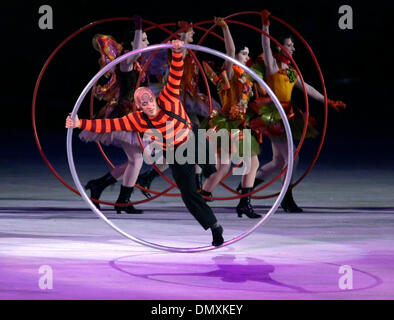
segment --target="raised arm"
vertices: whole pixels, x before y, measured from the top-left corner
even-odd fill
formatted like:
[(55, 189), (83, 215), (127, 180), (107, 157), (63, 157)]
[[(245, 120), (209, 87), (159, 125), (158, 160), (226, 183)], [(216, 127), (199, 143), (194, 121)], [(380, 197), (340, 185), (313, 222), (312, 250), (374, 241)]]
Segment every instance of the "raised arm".
[[(222, 28), (223, 33), (224, 37), (225, 46), (227, 55), (233, 58), (235, 58), (235, 45), (231, 34), (228, 26), (224, 19), (222, 18), (215, 17), (214, 20), (216, 25), (217, 25)], [(228, 78), (232, 79), (234, 72), (232, 67), (232, 63), (226, 60), (224, 66), (227, 72)]]
[(173, 44), (172, 55), (168, 79), (166, 85), (160, 94), (158, 99), (165, 103), (163, 105), (167, 105), (166, 101), (172, 103), (174, 99), (179, 100), (180, 96), (180, 85), (183, 74), (184, 68), (183, 54), (181, 50), (181, 46), (183, 45), (183, 41), (177, 40), (173, 40), (172, 43)]
[[(270, 44), (270, 38), (264, 34), (261, 34), (262, 46), (264, 57), (264, 62), (266, 69), (266, 73), (267, 75), (271, 75), (279, 71), (279, 68), (276, 62), (276, 60), (273, 56)], [(272, 14), (266, 10), (263, 10), (261, 14), (262, 18), (262, 31), (267, 32), (265, 33), (269, 34), (269, 27), (270, 23), (269, 16)]]
[[(187, 43), (186, 39), (187, 37), (188, 30), (190, 30), (190, 24), (186, 21), (182, 21), (178, 21), (178, 23), (177, 24), (180, 29), (181, 27), (181, 32), (178, 34), (180, 38), (180, 40), (184, 42), (185, 43)], [(184, 60), (187, 53), (187, 49), (185, 48), (181, 48), (181, 51), (183, 55), (183, 58)]]
[(92, 120), (84, 119), (79, 119), (77, 115), (73, 121), (70, 115), (66, 118), (65, 128), (77, 128), (94, 132), (99, 133), (103, 133), (115, 131), (120, 131), (124, 130), (129, 131), (140, 131), (135, 117), (133, 113), (129, 113), (129, 114), (121, 118), (103, 119), (96, 119)]
[[(136, 15), (132, 17), (134, 22), (135, 27), (134, 38), (132, 44), (133, 51), (134, 50), (142, 48), (142, 39), (143, 35), (142, 26), (142, 19), (140, 16)], [(133, 56), (128, 58), (120, 63), (120, 68), (121, 72), (128, 72), (132, 70), (133, 70), (133, 65), (136, 60), (141, 56), (139, 55), (135, 55)]]

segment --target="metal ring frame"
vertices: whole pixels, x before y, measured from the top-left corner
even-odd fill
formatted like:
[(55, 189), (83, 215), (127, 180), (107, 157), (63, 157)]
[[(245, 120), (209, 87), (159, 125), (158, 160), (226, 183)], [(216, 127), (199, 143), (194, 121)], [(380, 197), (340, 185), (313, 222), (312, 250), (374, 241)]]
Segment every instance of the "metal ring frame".
[[(306, 135), (309, 116), (309, 104), (304, 80), (302, 74), (293, 58), (289, 55), (286, 49), (275, 38), (261, 30), (249, 24), (238, 21), (231, 20), (227, 20), (228, 19), (236, 16), (248, 14), (255, 14), (260, 15), (260, 12), (248, 11), (236, 13), (225, 17), (227, 22), (245, 26), (267, 36), (287, 54), (299, 74), (301, 83), (304, 91), (305, 107), (305, 112), (304, 125), (301, 138), (294, 154), (294, 157), (297, 157), (303, 144)], [(302, 181), (305, 176), (309, 173), (316, 162), (321, 150), (325, 136), (327, 124), (327, 95), (321, 70), (313, 51), (300, 34), (299, 32), (279, 18), (272, 16), (270, 17), (278, 21), (294, 32), (303, 43), (312, 57), (319, 74), (323, 88), (325, 108), (325, 115), (322, 135), (318, 149), (314, 158), (306, 171), (291, 187), (295, 186)], [(224, 181), (231, 175), (233, 170), (241, 164), (240, 162), (224, 176), (220, 181), (220, 185), (235, 195), (224, 197), (216, 197), (202, 196), (206, 199), (217, 200), (231, 200), (245, 197), (250, 195), (254, 199), (262, 199), (271, 198), (279, 195), (279, 192), (272, 194), (261, 196), (254, 195), (271, 185), (277, 180), (286, 172), (286, 168), (283, 168), (280, 173), (268, 182), (246, 194), (241, 194), (225, 184)], [(150, 198), (129, 203), (131, 204), (140, 204), (154, 199), (161, 195), (173, 197), (180, 196), (180, 193), (169, 193), (165, 191), (157, 191), (137, 185), (135, 186), (156, 195)], [(221, 37), (212, 31), (216, 26), (214, 23), (209, 29), (205, 29), (205, 33), (197, 44), (200, 45), (209, 33), (219, 38)], [(170, 190), (177, 186), (176, 184), (166, 176), (153, 164), (154, 170), (166, 181), (173, 187)], [(111, 167), (113, 166), (98, 141), (98, 146), (104, 158)], [(123, 205), (99, 200), (92, 200), (95, 202), (111, 205)], [(207, 81), (204, 73), (199, 65), (200, 71), (203, 76), (206, 87)], [(203, 21), (195, 24), (194, 26), (210, 22), (213, 21)], [(93, 93), (92, 92), (90, 109), (92, 114)], [(194, 55), (192, 51), (190, 51), (193, 55), (194, 60), (199, 64), (198, 60)], [(139, 141), (142, 149), (143, 148), (142, 139)], [(167, 40), (179, 31), (179, 30), (167, 38)], [(150, 60), (144, 66), (145, 69)], [(207, 88), (209, 96), (210, 95), (209, 88)], [(203, 30), (205, 28), (198, 27)], [(170, 31), (162, 29), (167, 32)], [(209, 107), (211, 111), (211, 105)]]
[[(79, 33), (101, 23), (116, 21), (128, 21), (132, 20), (131, 18), (121, 17), (100, 20), (92, 23), (78, 30), (68, 37), (54, 50), (42, 69), (37, 81), (33, 97), (32, 110), (32, 117), (33, 129), (37, 146), (40, 153), (44, 161), (50, 170), (56, 177), (61, 182), (70, 190), (79, 195), (79, 192), (69, 185), (55, 170), (45, 155), (40, 143), (37, 132), (35, 121), (35, 107), (38, 88), (42, 77), (49, 63), (60, 49), (63, 46)], [(291, 187), (293, 187), (302, 181), (305, 176), (309, 173), (316, 162), (322, 148), (327, 127), (327, 96), (322, 73), (316, 58), (312, 50), (300, 33), (287, 23), (275, 16), (270, 17), (284, 25), (297, 35), (311, 55), (319, 74), (323, 89), (325, 114), (322, 135), (318, 149), (312, 162), (309, 166), (306, 171)], [(236, 195), (231, 197), (211, 197), (215, 200), (229, 200), (243, 197), (244, 196), (251, 195), (253, 199), (264, 199), (277, 196), (280, 192), (263, 196), (257, 196), (254, 194), (266, 188), (284, 174), (286, 167), (280, 173), (269, 182), (247, 194), (242, 195), (222, 182), (231, 174), (232, 170), (221, 180), (220, 184), (227, 190)], [(153, 190), (147, 189), (137, 185), (136, 186), (143, 190), (154, 193), (153, 197), (143, 200), (133, 202), (130, 204), (138, 204), (153, 200), (162, 195), (167, 196), (179, 196), (179, 193), (170, 194), (167, 192), (177, 186), (173, 182), (166, 177), (160, 170), (155, 168), (155, 169), (171, 186), (163, 191), (158, 192)], [(204, 35), (197, 44), (200, 45), (207, 35), (211, 34), (223, 41), (223, 39), (211, 30), (216, 26), (214, 25), (208, 29), (206, 29), (198, 25), (213, 22), (209, 20), (196, 23), (193, 27), (206, 31)], [(171, 34), (167, 39), (172, 37), (180, 31), (172, 33), (165, 27), (173, 25), (175, 23), (157, 24), (148, 20), (143, 20), (152, 25), (146, 29), (158, 28)], [(227, 16), (226, 19), (241, 15), (255, 14), (260, 15), (257, 11), (240, 12)], [(306, 131), (307, 119), (304, 125), (303, 134), (294, 156), (296, 156), (301, 148)], [(251, 25), (237, 21), (230, 21), (234, 23), (240, 24), (263, 33), (261, 30)], [(113, 166), (98, 142), (98, 147), (104, 158), (111, 167)], [(92, 199), (94, 202), (109, 205), (114, 205), (114, 203), (101, 200)], [(308, 102), (306, 98), (305, 102), (306, 106), (306, 120), (309, 116)], [(276, 39), (269, 35), (266, 35), (281, 47), (283, 46), (278, 43)], [(300, 73), (300, 79), (304, 88), (304, 82)], [(92, 96), (91, 98), (91, 108), (92, 106)], [(116, 204), (120, 206), (125, 204)], [(295, 61), (292, 60), (296, 67)], [(205, 196), (203, 198), (210, 198)]]
[[(80, 181), (75, 168), (72, 149), (72, 138), (73, 128), (68, 128), (66, 141), (67, 147), (67, 157), (72, 177), (82, 197), (95, 214), (111, 227), (125, 237), (142, 245), (165, 251), (186, 253), (207, 251), (229, 245), (238, 241), (249, 235), (260, 226), (267, 222), (276, 210), (281, 202), (290, 183), (293, 167), (293, 141), (290, 126), (285, 113), (279, 101), (267, 84), (250, 69), (235, 59), (230, 57), (223, 53), (212, 49), (196, 45), (186, 44), (182, 46), (187, 49), (199, 51), (214, 55), (241, 67), (255, 79), (266, 91), (273, 101), (281, 116), (285, 128), (288, 145), (288, 165), (285, 179), (278, 197), (266, 215), (254, 226), (244, 233), (230, 240), (225, 241), (222, 246), (218, 247), (212, 246), (207, 246), (191, 248), (184, 248), (170, 247), (150, 242), (144, 240), (133, 236), (125, 232), (108, 219), (93, 203), (87, 195)], [(102, 75), (117, 64), (131, 56), (159, 49), (168, 49), (172, 48), (172, 44), (159, 44), (136, 50), (129, 52), (114, 60), (99, 71), (90, 81), (83, 90), (76, 102), (71, 115), (72, 119), (74, 119), (84, 98), (92, 87)]]

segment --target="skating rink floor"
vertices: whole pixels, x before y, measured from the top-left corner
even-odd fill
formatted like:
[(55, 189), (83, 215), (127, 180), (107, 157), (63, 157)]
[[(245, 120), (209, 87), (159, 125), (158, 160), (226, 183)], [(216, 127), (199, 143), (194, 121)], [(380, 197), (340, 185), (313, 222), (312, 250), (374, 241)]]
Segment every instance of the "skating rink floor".
[[(39, 156), (33, 140), (27, 139), (24, 151), (9, 150), (1, 157), (0, 176), (0, 299), (119, 299), (142, 300), (201, 300), (328, 299), (394, 299), (394, 189), (392, 159), (359, 162), (358, 157), (337, 161), (324, 157), (294, 192), (298, 204), (304, 208), (304, 214), (288, 214), (279, 209), (268, 222), (246, 238), (229, 246), (202, 253), (171, 253), (148, 248), (124, 238), (98, 218), (81, 198), (68, 190), (52, 175)], [(145, 210), (143, 215), (116, 214), (111, 206), (103, 206), (103, 213), (115, 224), (134, 236), (162, 245), (180, 247), (200, 247), (211, 243), (211, 232), (203, 230), (186, 210), (180, 198), (162, 197), (137, 206)], [(248, 230), (257, 221), (237, 217), (235, 211), (237, 200), (212, 202), (213, 211), (224, 228), (224, 238), (229, 240)], [(77, 168), (82, 183), (106, 173), (107, 167), (98, 154), (84, 149), (76, 157)], [(65, 140), (53, 142), (50, 159), (63, 178), (73, 185), (65, 157)], [(257, 212), (264, 214), (269, 209), (274, 199), (253, 201)], [(52, 288), (42, 288), (43, 266), (52, 271)], [(119, 183), (103, 193), (103, 200), (115, 200), (120, 187)], [(159, 178), (151, 186), (161, 191), (169, 185)], [(239, 181), (237, 177), (231, 177), (227, 183), (234, 187)], [(229, 195), (222, 187), (215, 191), (216, 196)], [(143, 195), (137, 189), (132, 199), (143, 200)], [(281, 185), (275, 183), (269, 192), (278, 191)], [(299, 172), (306, 168), (300, 163)], [(45, 143), (50, 146), (50, 137)]]

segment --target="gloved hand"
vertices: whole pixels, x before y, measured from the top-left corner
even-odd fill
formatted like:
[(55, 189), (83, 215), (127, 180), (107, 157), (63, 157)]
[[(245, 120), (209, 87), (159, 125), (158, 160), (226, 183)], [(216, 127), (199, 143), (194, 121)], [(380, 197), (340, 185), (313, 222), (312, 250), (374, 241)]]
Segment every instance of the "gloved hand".
[(270, 25), (269, 15), (270, 17), (271, 13), (267, 10), (265, 9), (261, 11), (261, 16), (263, 24), (263, 25), (268, 26)]
[(70, 112), (66, 119), (65, 126), (67, 128), (79, 128), (80, 126), (80, 121), (77, 114), (75, 117), (75, 120), (72, 120), (71, 118), (71, 114)]
[(179, 40), (172, 40), (171, 43), (173, 47), (173, 51), (175, 52), (179, 52), (182, 50), (180, 49), (184, 43), (183, 41)]
[(225, 18), (219, 17), (214, 17), (214, 20), (215, 24), (222, 28), (228, 27), (227, 26), (227, 24), (225, 20), (223, 19)]
[(132, 17), (134, 22), (135, 30), (142, 30), (142, 20), (141, 16), (137, 15), (133, 15), (133, 17)]
[(339, 107), (340, 108), (346, 109), (344, 108), (346, 108), (346, 104), (344, 102), (337, 100), (339, 101), (333, 101), (335, 100), (328, 99), (328, 106), (332, 108), (337, 111), (340, 111)]

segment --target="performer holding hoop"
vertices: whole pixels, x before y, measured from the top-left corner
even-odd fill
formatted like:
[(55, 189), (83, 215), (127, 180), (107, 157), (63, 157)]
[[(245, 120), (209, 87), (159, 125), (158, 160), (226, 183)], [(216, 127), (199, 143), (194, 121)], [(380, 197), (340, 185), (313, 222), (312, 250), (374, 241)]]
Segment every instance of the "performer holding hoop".
[[(78, 128), (99, 133), (118, 131), (133, 131), (142, 133), (146, 133), (154, 139), (157, 131), (163, 136), (165, 142), (169, 131), (175, 138), (171, 147), (175, 150), (186, 143), (191, 127), (190, 119), (187, 115), (181, 102), (179, 93), (180, 82), (183, 72), (183, 62), (181, 48), (183, 42), (179, 40), (172, 40), (173, 51), (169, 77), (167, 83), (157, 99), (149, 88), (145, 87), (141, 87), (136, 90), (134, 94), (134, 99), (137, 107), (143, 111), (132, 112), (122, 118), (106, 119), (98, 119), (92, 120), (80, 119), (77, 117), (73, 121), (69, 115), (66, 120), (66, 128)], [(170, 165), (174, 178), (181, 192), (182, 198), (187, 208), (204, 229), (211, 229), (213, 239), (212, 245), (219, 246), (224, 242), (223, 235), (223, 228), (218, 222), (213, 212), (198, 192), (194, 182), (195, 170), (195, 164), (184, 163), (183, 165), (176, 162)], [(168, 151), (165, 143), (161, 142), (157, 138), (157, 143), (163, 148), (164, 154)], [(167, 128), (168, 122), (173, 129), (172, 131)]]

